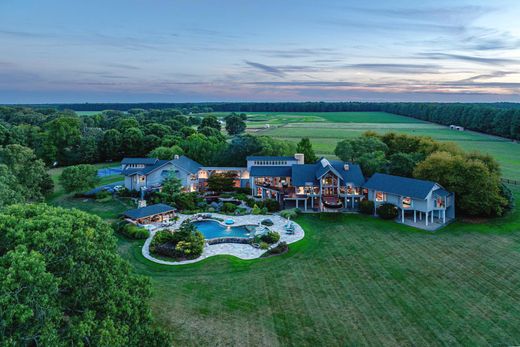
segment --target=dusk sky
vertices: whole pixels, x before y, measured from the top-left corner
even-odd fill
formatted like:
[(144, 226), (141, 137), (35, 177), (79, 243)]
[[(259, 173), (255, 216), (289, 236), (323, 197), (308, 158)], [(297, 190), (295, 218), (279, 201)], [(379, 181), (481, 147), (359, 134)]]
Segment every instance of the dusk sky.
[(274, 101), (458, 101), (465, 102), (520, 101), (520, 1), (395, 1), (221, 0), (168, 0), (0, 0), (0, 103), (113, 102)]

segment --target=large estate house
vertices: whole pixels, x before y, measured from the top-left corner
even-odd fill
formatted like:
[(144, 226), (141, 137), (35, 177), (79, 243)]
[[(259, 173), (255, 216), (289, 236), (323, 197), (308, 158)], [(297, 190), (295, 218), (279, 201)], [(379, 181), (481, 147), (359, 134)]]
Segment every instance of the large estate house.
[(382, 203), (390, 203), (398, 207), (400, 221), (424, 221), (426, 226), (433, 223), (444, 224), (455, 217), (455, 201), (454, 194), (447, 191), (437, 183), (428, 181), (376, 173), (366, 181), (358, 164), (323, 158), (311, 164), (304, 164), (304, 154), (296, 154), (292, 156), (248, 156), (246, 167), (206, 167), (185, 156), (177, 156), (172, 160), (161, 160), (153, 158), (126, 158), (121, 162), (126, 188), (135, 191), (160, 189), (164, 179), (173, 175), (179, 179), (185, 190), (189, 192), (206, 190), (208, 178), (213, 174), (232, 173), (235, 178), (235, 187), (250, 188), (252, 196), (258, 199), (275, 199), (285, 208), (297, 207), (306, 212), (356, 211), (359, 207), (360, 201), (364, 199), (374, 201), (374, 212)]

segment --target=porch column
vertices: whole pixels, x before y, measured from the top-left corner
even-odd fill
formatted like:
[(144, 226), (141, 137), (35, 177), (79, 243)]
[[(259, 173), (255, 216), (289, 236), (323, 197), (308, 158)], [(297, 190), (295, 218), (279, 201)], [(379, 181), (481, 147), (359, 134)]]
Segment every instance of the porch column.
[(347, 209), (348, 207), (347, 202), (347, 198), (345, 195), (344, 200), (344, 205)]
[(431, 214), (431, 222), (433, 225), (434, 219), (434, 211), (432, 211)]
[(446, 210), (443, 210), (443, 224), (447, 223), (446, 222)]
[(401, 219), (403, 224), (405, 219), (404, 217), (405, 211), (404, 209), (401, 209)]
[(304, 202), (304, 210), (307, 211), (307, 199), (305, 199)]
[(295, 199), (296, 203), (296, 208), (298, 208), (298, 199)]
[(414, 210), (414, 223), (416, 223), (417, 222), (416, 217), (416, 212), (418, 211)]
[(429, 211), (425, 212), (425, 216), (426, 216), (425, 220), (426, 222), (426, 226), (428, 226), (428, 224), (429, 212), (427, 212)]
[(350, 198), (352, 199), (352, 209), (356, 208), (355, 207), (354, 203), (355, 199), (354, 197)]
[(314, 209), (314, 197), (311, 197), (311, 208)]

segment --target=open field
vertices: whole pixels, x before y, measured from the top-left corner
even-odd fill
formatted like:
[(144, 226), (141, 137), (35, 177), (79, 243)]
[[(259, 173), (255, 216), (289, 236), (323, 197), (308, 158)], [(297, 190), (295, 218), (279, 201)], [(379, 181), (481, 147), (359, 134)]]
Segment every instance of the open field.
[[(171, 267), (150, 263), (139, 254), (142, 241), (119, 240), (120, 251), (132, 264), (136, 272), (151, 277), (154, 287), (153, 309), (156, 319), (172, 333), (178, 346), (205, 345), (212, 346), (235, 345), (301, 346), (320, 345), (383, 345), (390, 346), (431, 345), (518, 345), (520, 341), (520, 271), (520, 211), (484, 225), (455, 223), (436, 233), (430, 233), (361, 215), (304, 215), (297, 220), (306, 230), (306, 238), (292, 246), (289, 253), (278, 257), (245, 261), (223, 256), (211, 258), (189, 266)], [(520, 197), (520, 188), (513, 188), (517, 201)]]
[[(407, 117), (379, 112), (339, 112), (337, 113), (251, 113), (247, 124), (249, 132), (260, 135), (266, 135), (295, 142), (299, 141), (303, 137), (309, 137), (317, 154), (327, 156), (332, 156), (337, 142), (346, 138), (358, 136), (369, 130), (383, 133), (393, 131), (393, 132), (424, 136), (430, 136), (437, 140), (454, 142), (466, 150), (476, 150), (490, 154), (498, 160), (502, 167), (503, 177), (513, 179), (520, 180), (520, 144), (502, 138), (469, 131), (460, 132), (451, 130), (446, 126), (430, 123)], [(269, 123), (269, 129), (264, 127)]]

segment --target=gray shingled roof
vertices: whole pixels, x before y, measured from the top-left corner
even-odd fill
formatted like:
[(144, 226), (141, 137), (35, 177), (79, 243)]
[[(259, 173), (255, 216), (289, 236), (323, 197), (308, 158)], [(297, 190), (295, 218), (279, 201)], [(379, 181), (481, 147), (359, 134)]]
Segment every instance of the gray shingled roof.
[(171, 160), (156, 160), (155, 164), (147, 166), (143, 168), (130, 168), (122, 171), (123, 175), (129, 176), (137, 174), (147, 175), (154, 171), (171, 162), (174, 165), (192, 174), (196, 174), (202, 165), (189, 158), (185, 156), (181, 156), (177, 159)]
[(390, 175), (386, 174), (376, 173), (362, 186), (366, 188), (402, 196), (420, 199), (425, 199), (430, 192), (435, 187), (436, 183), (431, 181), (410, 178)]
[(125, 165), (132, 164), (153, 165), (159, 160), (156, 158), (124, 158), (121, 162), (121, 164)]
[[(363, 174), (359, 165), (350, 163), (345, 163), (337, 160), (326, 160), (326, 162), (322, 162), (323, 158), (312, 164), (296, 164), (292, 166), (292, 184), (295, 186), (304, 186), (308, 183), (312, 183), (314, 186), (319, 185), (318, 178), (324, 175), (326, 172), (331, 171), (340, 176), (343, 180), (343, 184), (352, 183), (357, 186), (361, 186), (365, 181)], [(344, 164), (348, 164), (349, 169), (345, 171)], [(323, 163), (327, 164), (324, 167)]]
[(163, 213), (174, 211), (176, 210), (175, 208), (165, 204), (156, 204), (140, 208), (128, 210), (123, 213), (123, 215), (132, 219), (138, 219), (147, 217)]
[(174, 165), (183, 169), (193, 174), (197, 173), (202, 166), (202, 165), (195, 161), (183, 155), (176, 159), (172, 161)]
[(267, 160), (265, 161), (274, 160), (298, 160), (291, 156), (248, 156), (247, 155), (246, 160)]
[(147, 175), (157, 169), (161, 167), (170, 162), (171, 161), (165, 160), (158, 160), (154, 163), (156, 164), (146, 166), (143, 168), (129, 168), (122, 171), (123, 176), (124, 175), (129, 176), (137, 174)]
[(253, 177), (291, 177), (291, 166), (252, 166), (250, 172), (250, 176)]

